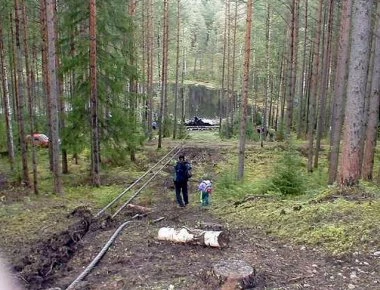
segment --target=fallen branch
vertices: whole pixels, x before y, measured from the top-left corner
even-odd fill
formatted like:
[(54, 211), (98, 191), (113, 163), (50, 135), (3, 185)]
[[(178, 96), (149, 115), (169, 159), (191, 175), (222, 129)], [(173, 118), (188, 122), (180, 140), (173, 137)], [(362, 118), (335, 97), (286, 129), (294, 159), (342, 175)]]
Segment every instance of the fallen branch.
[(165, 219), (165, 217), (161, 217), (152, 221), (154, 222), (152, 223), (156, 223), (161, 221)]

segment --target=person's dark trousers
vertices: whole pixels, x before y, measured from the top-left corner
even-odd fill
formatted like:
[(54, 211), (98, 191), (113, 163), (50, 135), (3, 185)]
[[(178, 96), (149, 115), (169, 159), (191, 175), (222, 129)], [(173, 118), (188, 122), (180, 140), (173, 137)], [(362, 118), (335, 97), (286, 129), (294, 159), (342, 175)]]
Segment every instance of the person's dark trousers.
[[(175, 182), (175, 186), (177, 202), (178, 202), (179, 206), (184, 206), (188, 204), (188, 189), (187, 182)], [(181, 195), (181, 190), (182, 192), (182, 196)], [(183, 199), (182, 197), (183, 196)]]

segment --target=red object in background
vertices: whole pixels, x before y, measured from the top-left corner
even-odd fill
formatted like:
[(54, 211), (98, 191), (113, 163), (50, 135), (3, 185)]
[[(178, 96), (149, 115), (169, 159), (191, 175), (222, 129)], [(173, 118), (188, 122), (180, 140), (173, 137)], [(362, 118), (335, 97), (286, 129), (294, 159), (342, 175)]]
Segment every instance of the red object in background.
[(44, 134), (38, 133), (34, 133), (33, 135), (33, 139), (32, 141), (34, 146), (39, 146), (44, 148), (48, 148), (49, 146), (49, 138)]

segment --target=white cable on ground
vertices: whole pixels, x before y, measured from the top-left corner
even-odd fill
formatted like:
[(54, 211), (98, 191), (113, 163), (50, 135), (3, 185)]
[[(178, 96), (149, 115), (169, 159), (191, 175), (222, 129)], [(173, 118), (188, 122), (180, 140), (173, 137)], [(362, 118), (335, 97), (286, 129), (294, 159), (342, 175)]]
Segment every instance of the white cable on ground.
[[(134, 221), (131, 220), (124, 223), (120, 226), (119, 227), (108, 241), (106, 244), (94, 259), (80, 275), (65, 289), (68, 290), (73, 289), (76, 284), (89, 274), (89, 273), (95, 266), (100, 260), (114, 241), (118, 235), (124, 228), (126, 226), (130, 223)], [(131, 218), (134, 219), (138, 217), (139, 216), (137, 213), (136, 215)]]
[[(135, 185), (143, 178), (149, 173), (150, 173), (152, 169), (156, 167), (162, 161), (175, 150), (179, 147), (183, 145), (181, 144), (180, 144), (176, 146), (171, 150), (163, 157), (152, 167), (148, 170), (140, 177), (134, 182), (129, 186), (113, 200), (105, 207), (94, 216), (95, 218), (99, 216), (103, 213), (110, 207), (115, 203), (122, 197), (123, 197), (125, 193), (129, 190)], [(177, 151), (176, 155), (178, 153)]]
[[(168, 163), (172, 161), (169, 159), (165, 164), (161, 166), (157, 172), (153, 174), (151, 178), (138, 190), (115, 212), (112, 216), (112, 219), (115, 218), (116, 215), (120, 213), (121, 209), (122, 210), (136, 197), (149, 183)], [(179, 149), (174, 155), (178, 154), (180, 151)]]

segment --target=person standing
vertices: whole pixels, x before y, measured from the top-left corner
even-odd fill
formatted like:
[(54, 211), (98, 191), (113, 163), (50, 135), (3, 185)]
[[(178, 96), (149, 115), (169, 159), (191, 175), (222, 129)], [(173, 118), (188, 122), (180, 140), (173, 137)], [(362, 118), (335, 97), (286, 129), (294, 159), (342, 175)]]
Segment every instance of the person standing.
[(179, 206), (183, 208), (184, 207), (189, 203), (188, 196), (188, 180), (191, 176), (191, 170), (192, 168), (190, 163), (189, 162), (185, 160), (185, 156), (182, 154), (183, 155), (179, 155), (178, 160), (175, 166), (174, 167), (175, 171), (173, 180), (174, 182), (177, 202)]
[(198, 189), (200, 192), (200, 199), (202, 206), (208, 206), (210, 203), (210, 196), (212, 192), (212, 183), (210, 179), (204, 178), (201, 182), (198, 187)]

